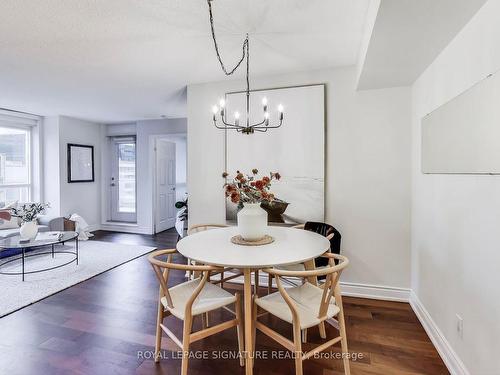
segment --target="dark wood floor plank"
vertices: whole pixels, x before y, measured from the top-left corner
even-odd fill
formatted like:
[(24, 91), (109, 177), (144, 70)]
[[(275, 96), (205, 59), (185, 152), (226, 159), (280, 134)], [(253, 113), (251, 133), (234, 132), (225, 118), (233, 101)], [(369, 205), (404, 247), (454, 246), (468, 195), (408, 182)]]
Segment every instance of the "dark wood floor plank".
[[(175, 374), (180, 372), (180, 356), (172, 358), (178, 349), (171, 340), (163, 338), (162, 348), (169, 357), (156, 364), (147, 355), (153, 352), (158, 289), (158, 285), (146, 256), (143, 256), (0, 319), (0, 374), (28, 375), (35, 374), (61, 375), (138, 374)], [(430, 374), (448, 374), (446, 368), (409, 305), (404, 303), (344, 297), (349, 348), (351, 352), (364, 356), (351, 364), (352, 374)], [(174, 230), (169, 230), (154, 236), (97, 231), (94, 240), (133, 245), (143, 245), (161, 248), (174, 248), (177, 236)], [(245, 374), (238, 361), (213, 358), (209, 360), (191, 359), (189, 367), (189, 374)], [(236, 351), (237, 345), (235, 328), (195, 343), (192, 350), (205, 351)], [(254, 371), (255, 375), (294, 374), (294, 362), (290, 359), (256, 359)], [(343, 374), (342, 361), (330, 358), (316, 358), (304, 362), (304, 374), (332, 375)], [(286, 353), (285, 348), (258, 332), (257, 349), (271, 358), (271, 353)], [(291, 335), (290, 325), (269, 316), (264, 318), (284, 334)], [(305, 349), (322, 342), (317, 329), (311, 329)], [(182, 323), (170, 316), (165, 322), (176, 334), (181, 335)], [(210, 320), (214, 323), (230, 317), (226, 311), (219, 311), (211, 314)], [(185, 280), (181, 271), (172, 276), (174, 284)], [(333, 338), (337, 333), (335, 328), (327, 325), (327, 334)], [(228, 290), (238, 290), (242, 287), (237, 284), (227, 284)], [(326, 353), (340, 353), (340, 348), (336, 346)], [(201, 322), (196, 318), (194, 328), (200, 328)], [(180, 256), (177, 261), (184, 261)]]

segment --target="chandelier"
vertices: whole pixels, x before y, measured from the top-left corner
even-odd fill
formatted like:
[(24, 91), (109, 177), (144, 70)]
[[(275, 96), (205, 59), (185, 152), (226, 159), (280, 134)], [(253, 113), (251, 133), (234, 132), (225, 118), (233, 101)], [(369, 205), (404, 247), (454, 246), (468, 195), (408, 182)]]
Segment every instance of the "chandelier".
[[(215, 35), (212, 8), (211, 4), (213, 0), (207, 0), (209, 12), (210, 23), (212, 36), (217, 57), (223, 71), (228, 76), (233, 74), (239, 67), (246, 58), (246, 122), (242, 125), (240, 122), (240, 112), (234, 112), (234, 123), (228, 122), (226, 115), (226, 103), (224, 99), (220, 99), (219, 106), (214, 105), (212, 109), (213, 113), (213, 121), (216, 128), (226, 130), (234, 130), (248, 135), (256, 132), (267, 132), (267, 129), (278, 128), (282, 125), (284, 116), (284, 108), (280, 103), (278, 106), (278, 116), (279, 122), (275, 125), (270, 125), (270, 115), (268, 109), (268, 100), (264, 97), (262, 100), (263, 116), (262, 121), (254, 123), (250, 123), (250, 116), (249, 112), (250, 102), (249, 67), (249, 35), (247, 34), (242, 46), (242, 56), (233, 69), (227, 70), (221, 58)], [(217, 116), (220, 116), (220, 122), (218, 122)]]

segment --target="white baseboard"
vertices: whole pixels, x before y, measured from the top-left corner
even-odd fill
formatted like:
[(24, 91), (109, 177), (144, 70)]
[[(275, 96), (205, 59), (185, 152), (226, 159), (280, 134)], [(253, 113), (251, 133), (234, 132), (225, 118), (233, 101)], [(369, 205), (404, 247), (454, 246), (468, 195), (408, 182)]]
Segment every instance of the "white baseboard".
[[(370, 285), (345, 282), (341, 282), (342, 295), (353, 297), (364, 298), (393, 301), (402, 302), (408, 302), (410, 295), (410, 289), (393, 287)], [(267, 287), (268, 283), (268, 276), (264, 273), (259, 273), (259, 283), (261, 287)], [(243, 283), (243, 277), (241, 276), (229, 281), (230, 282), (239, 283)], [(219, 279), (219, 275), (215, 275), (213, 279)], [(273, 279), (273, 287), (276, 287), (275, 281)], [(254, 281), (252, 273), (252, 282)], [(287, 285), (285, 282), (284, 284), (285, 288)], [(227, 276), (231, 274), (229, 272)]]
[(415, 293), (412, 291), (410, 295), (409, 303), (431, 340), (448, 369), (452, 375), (471, 375), (457, 354), (453, 349), (445, 337)]
[(93, 225), (89, 225), (87, 230), (90, 232), (92, 232), (96, 231), (100, 229), (100, 225), (98, 224), (91, 224)]
[(99, 227), (97, 230), (99, 229), (102, 230), (117, 232), (131, 233), (138, 234), (151, 234), (151, 232), (150, 228), (141, 227), (137, 225), (132, 225), (128, 224), (126, 225), (111, 223), (102, 223)]
[(382, 300), (402, 302), (409, 302), (410, 294), (410, 289), (404, 288), (375, 285), (344, 282), (340, 282), (342, 293), (342, 295), (353, 297), (366, 298)]

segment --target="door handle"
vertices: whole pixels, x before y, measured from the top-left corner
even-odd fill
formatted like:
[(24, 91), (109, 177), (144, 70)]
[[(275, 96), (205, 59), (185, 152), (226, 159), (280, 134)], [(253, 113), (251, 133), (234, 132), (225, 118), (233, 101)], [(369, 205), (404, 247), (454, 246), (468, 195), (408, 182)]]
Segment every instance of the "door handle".
[(171, 190), (174, 191), (177, 189), (174, 187), (172, 187)]
[(115, 183), (111, 183), (110, 186), (114, 187), (115, 185)]

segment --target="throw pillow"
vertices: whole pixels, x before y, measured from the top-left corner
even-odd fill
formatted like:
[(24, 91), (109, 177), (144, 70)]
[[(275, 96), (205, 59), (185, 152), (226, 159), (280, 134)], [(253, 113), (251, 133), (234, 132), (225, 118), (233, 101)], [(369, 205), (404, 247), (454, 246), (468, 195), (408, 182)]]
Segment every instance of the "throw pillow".
[[(19, 222), (17, 217), (11, 217), (11, 219), (9, 220), (0, 219), (0, 230), (5, 229), (11, 229), (18, 228), (19, 226)], [(18, 202), (16, 201), (15, 201), (11, 203), (0, 209), (4, 210), (8, 210), (12, 208), (17, 207)]]

